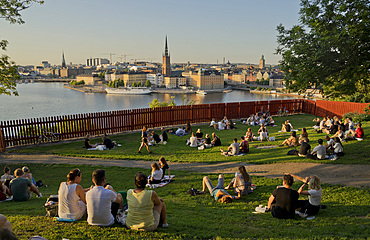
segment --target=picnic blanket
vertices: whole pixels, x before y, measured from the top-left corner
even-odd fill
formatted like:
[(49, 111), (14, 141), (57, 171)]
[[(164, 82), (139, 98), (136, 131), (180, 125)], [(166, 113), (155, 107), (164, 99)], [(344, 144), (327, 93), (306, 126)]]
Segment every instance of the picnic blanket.
[(157, 184), (147, 184), (146, 186), (151, 188), (155, 188), (162, 187), (170, 183), (175, 176), (176, 175), (170, 175), (170, 177), (167, 175), (165, 175), (163, 181), (161, 183)]

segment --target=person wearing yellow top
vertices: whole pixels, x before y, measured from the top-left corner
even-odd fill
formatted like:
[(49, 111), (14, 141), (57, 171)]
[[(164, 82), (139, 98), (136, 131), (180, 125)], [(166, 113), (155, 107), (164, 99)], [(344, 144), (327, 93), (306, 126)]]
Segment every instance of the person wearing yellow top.
[(143, 173), (140, 172), (135, 175), (135, 181), (136, 189), (132, 189), (128, 190), (127, 195), (128, 212), (126, 220), (126, 225), (129, 229), (147, 231), (154, 231), (158, 226), (161, 221), (163, 227), (169, 227), (166, 218), (166, 207), (163, 199), (159, 198), (155, 191), (151, 190), (144, 190), (147, 183), (147, 176)]

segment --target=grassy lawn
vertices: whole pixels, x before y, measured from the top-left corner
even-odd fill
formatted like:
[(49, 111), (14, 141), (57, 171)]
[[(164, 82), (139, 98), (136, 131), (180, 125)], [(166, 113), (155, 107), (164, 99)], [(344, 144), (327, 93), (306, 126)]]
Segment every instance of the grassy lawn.
[[(365, 141), (351, 141), (343, 143), (344, 149), (346, 155), (334, 161), (323, 160), (321, 161), (313, 160), (296, 156), (288, 156), (287, 153), (291, 148), (280, 147), (269, 149), (257, 149), (256, 146), (278, 145), (291, 135), (288, 133), (280, 133), (281, 125), (286, 119), (290, 120), (296, 130), (304, 127), (308, 130), (311, 148), (312, 150), (317, 144), (317, 140), (320, 138), (324, 139), (325, 134), (317, 134), (312, 127), (313, 124), (312, 119), (316, 116), (304, 114), (305, 115), (295, 115), (287, 117), (274, 117), (277, 127), (268, 127), (270, 136), (275, 136), (276, 141), (270, 142), (257, 142), (255, 141), (250, 143), (250, 153), (245, 156), (237, 157), (228, 157), (220, 156), (219, 147), (201, 150), (184, 145), (189, 136), (178, 137), (170, 134), (168, 144), (151, 147), (154, 154), (150, 155), (143, 149), (141, 155), (137, 153), (140, 142), (140, 133), (129, 133), (111, 136), (111, 140), (115, 140), (123, 146), (107, 151), (88, 151), (83, 147), (83, 141), (49, 145), (21, 149), (9, 150), (11, 152), (33, 154), (55, 154), (65, 156), (74, 156), (92, 158), (121, 159), (136, 160), (146, 160), (150, 161), (163, 156), (170, 161), (181, 162), (207, 162), (212, 163), (228, 161), (242, 161), (255, 164), (268, 164), (282, 162), (311, 162), (347, 164), (369, 164), (368, 152), (368, 148), (370, 141), (366, 136), (370, 131), (370, 122), (364, 122), (363, 127), (365, 134)], [(236, 137), (240, 140), (240, 136), (245, 135), (248, 126), (237, 122), (235, 130), (230, 130), (218, 131), (217, 134), (221, 139), (224, 150), (232, 143), (232, 139)], [(194, 133), (200, 127), (204, 133), (213, 133), (213, 129), (206, 124), (199, 126), (193, 126)], [(100, 138), (91, 139), (91, 143), (101, 142)], [(255, 135), (259, 127), (251, 127)], [(161, 131), (157, 129), (157, 134)], [(299, 150), (299, 146), (295, 149)]]
[[(57, 193), (60, 182), (65, 181), (67, 173), (75, 167), (81, 168), (83, 175), (81, 185), (85, 187), (91, 186), (91, 174), (96, 167), (81, 165), (55, 165), (29, 164), (28, 166), (37, 180), (41, 179), (49, 187), (41, 187), (40, 190), (44, 197), (39, 199), (34, 196), (27, 202), (15, 202), (11, 201), (0, 203), (0, 213), (4, 214), (12, 224), (13, 230), (20, 239), (27, 239), (31, 236), (40, 235), (50, 240), (63, 238), (72, 239), (188, 239), (196, 238), (209, 239), (249, 238), (298, 239), (365, 239), (370, 236), (369, 207), (370, 194), (368, 189), (346, 187), (335, 185), (323, 185), (323, 197), (322, 204), (327, 205), (327, 209), (321, 210), (315, 220), (306, 220), (299, 217), (295, 220), (282, 220), (274, 219), (270, 213), (260, 214), (253, 214), (254, 208), (260, 204), (266, 205), (268, 198), (277, 185), (282, 185), (281, 179), (269, 179), (262, 177), (252, 177), (252, 181), (257, 185), (257, 189), (252, 194), (245, 196), (240, 200), (229, 204), (218, 203), (208, 194), (197, 196), (191, 196), (185, 192), (191, 187), (201, 189), (202, 174), (188, 173), (180, 171), (171, 171), (171, 173), (176, 174), (175, 181), (162, 188), (155, 189), (159, 196), (163, 198), (167, 207), (169, 228), (160, 228), (152, 233), (139, 232), (129, 230), (117, 224), (111, 227), (103, 227), (89, 226), (86, 221), (86, 217), (74, 223), (61, 223), (44, 216), (46, 212), (42, 206), (45, 202), (46, 196)], [(146, 169), (123, 168), (117, 167), (105, 167), (108, 182), (113, 185), (116, 190), (126, 190), (133, 187), (134, 174), (139, 171), (150, 172)], [(12, 171), (24, 165), (10, 165)], [(226, 181), (231, 181), (233, 174), (225, 175)], [(217, 175), (210, 175), (211, 181), (216, 182)], [(297, 189), (302, 185), (296, 182), (292, 188)], [(1, 170), (5, 165), (0, 165)]]

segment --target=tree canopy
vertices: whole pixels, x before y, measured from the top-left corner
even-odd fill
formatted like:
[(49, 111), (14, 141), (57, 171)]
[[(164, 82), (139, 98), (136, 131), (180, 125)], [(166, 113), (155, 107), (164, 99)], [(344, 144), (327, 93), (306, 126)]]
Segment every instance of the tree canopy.
[[(0, 59), (0, 94), (12, 95), (10, 94), (18, 95), (16, 88), (16, 80), (21, 79), (18, 73), (18, 69), (14, 61), (11, 61), (9, 56), (5, 55), (3, 52), (5, 51), (9, 41), (4, 40), (0, 40), (0, 50), (1, 54)], [(21, 11), (26, 9), (30, 7), (34, 3), (43, 4), (44, 1), (36, 0), (0, 0), (0, 19), (4, 19), (12, 24), (16, 23), (23, 24), (24, 22), (20, 13)]]
[(303, 92), (312, 87), (320, 90), (324, 96), (334, 99), (340, 99), (356, 101), (370, 101), (370, 94), (369, 96), (370, 84), (369, 72), (370, 66), (370, 8), (370, 4), (368, 0), (301, 0), (300, 19), (300, 23), (289, 29), (280, 24), (277, 28), (278, 34), (277, 38), (278, 46), (276, 53), (282, 55), (282, 60), (280, 61), (281, 69), (285, 72), (287, 88), (294, 91)]

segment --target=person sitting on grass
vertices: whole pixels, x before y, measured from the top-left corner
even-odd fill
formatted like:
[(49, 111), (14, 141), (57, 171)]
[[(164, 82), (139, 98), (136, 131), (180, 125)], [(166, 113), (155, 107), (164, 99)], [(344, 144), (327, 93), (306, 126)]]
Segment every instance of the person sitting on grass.
[(142, 150), (143, 146), (146, 146), (147, 151), (151, 154), (152, 153), (149, 148), (148, 141), (148, 135), (146, 126), (144, 126), (142, 130), (141, 137), (141, 144), (139, 148), (138, 153), (141, 153), (141, 148)]
[(334, 139), (330, 138), (327, 134), (325, 137), (325, 139), (327, 143), (325, 147), (326, 147), (326, 150), (332, 149), (334, 145), (335, 144)]
[(234, 124), (232, 120), (229, 120), (226, 124), (226, 129), (235, 129), (235, 128)]
[(162, 134), (160, 136), (161, 142), (159, 143), (167, 144), (168, 139), (168, 135), (166, 130), (162, 127), (161, 130)]
[(268, 135), (268, 131), (266, 127), (263, 125), (265, 124), (261, 124), (261, 126), (258, 131), (257, 133), (260, 135), (260, 141), (263, 142), (261, 141), (265, 140), (269, 141)]
[(298, 142), (299, 140), (299, 144), (301, 144), (301, 142), (305, 141), (307, 144), (309, 141), (308, 137), (308, 133), (306, 129), (307, 128), (302, 128), (302, 134), (300, 136)]
[(198, 143), (197, 138), (194, 133), (193, 131), (190, 138), (188, 141), (188, 145), (190, 145), (190, 147), (198, 147)]
[(350, 129), (346, 135), (345, 134), (345, 139), (363, 139), (364, 135), (364, 131), (362, 127), (362, 124), (360, 123), (356, 123), (356, 127), (357, 126), (356, 130)]
[(90, 140), (90, 134), (87, 134), (85, 139), (84, 142), (84, 147), (87, 149), (93, 148), (97, 147), (98, 144), (91, 145)]
[(212, 146), (221, 146), (221, 141), (219, 137), (214, 133), (216, 132), (213, 132), (212, 135), (213, 140), (211, 142)]
[(113, 142), (111, 139), (110, 140), (107, 133), (105, 133), (102, 139), (103, 141), (102, 145), (105, 145), (106, 149), (110, 150), (110, 149), (114, 148), (117, 144), (114, 140)]
[(291, 137), (283, 141), (284, 142), (280, 145), (279, 146), (281, 147), (285, 145), (289, 146), (290, 147), (295, 147), (299, 145), (298, 140), (298, 138), (295, 131), (291, 132)]
[(282, 127), (281, 132), (290, 132), (291, 130), (291, 128), (289, 124), (288, 125), (288, 121), (284, 121), (286, 122), (282, 124)]
[(319, 145), (315, 147), (311, 153), (309, 154), (307, 154), (307, 158), (310, 158), (316, 160), (324, 160), (326, 157), (326, 148), (327, 147), (323, 146), (323, 141), (322, 139), (318, 139), (318, 143)]
[(245, 139), (250, 142), (254, 141), (253, 140), (254, 135), (251, 128), (248, 128), (247, 133), (246, 131)]
[(169, 166), (168, 165), (164, 157), (162, 157), (159, 159), (159, 163), (162, 171), (162, 179), (164, 179), (165, 173), (167, 169), (169, 179), (171, 175), (170, 174)]
[(222, 120), (218, 122), (218, 130), (225, 130), (226, 126), (226, 124), (224, 120)]
[(201, 129), (198, 129), (195, 135), (196, 135), (196, 137), (199, 143), (201, 143), (203, 139), (203, 132), (201, 132)]
[(335, 143), (333, 147), (333, 153), (339, 156), (344, 156), (344, 149), (342, 144), (339, 138), (337, 137), (335, 137), (334, 140)]
[(106, 185), (106, 180), (105, 171), (101, 169), (98, 169), (93, 172), (92, 176), (92, 180), (95, 186), (89, 190), (86, 194), (87, 211), (88, 215), (87, 221), (89, 225), (110, 226), (114, 224), (116, 215), (119, 207), (123, 205), (123, 200), (121, 194), (117, 194), (111, 185)]
[(214, 127), (215, 124), (217, 124), (214, 117), (213, 119), (212, 117), (212, 120), (210, 124), (210, 127)]
[(275, 189), (269, 199), (268, 204), (268, 210), (271, 210), (272, 216), (279, 219), (295, 219), (295, 210), (298, 201), (299, 195), (297, 191), (291, 188), (293, 184), (293, 177), (290, 175), (284, 175), (283, 180), (283, 186)]
[(160, 222), (162, 223), (161, 227), (165, 228), (168, 227), (166, 206), (163, 199), (159, 198), (156, 192), (152, 190), (145, 190), (146, 185), (147, 181), (147, 176), (140, 172), (135, 175), (135, 184), (136, 188), (128, 190), (127, 195), (128, 212), (126, 220), (126, 226), (130, 229), (135, 230), (150, 231), (154, 231), (159, 226)]
[(36, 187), (36, 182), (33, 177), (32, 173), (31, 173), (29, 168), (26, 166), (25, 165), (22, 169), (23, 173), (24, 171), (23, 177), (29, 179)]
[(238, 196), (233, 196), (228, 193), (224, 188), (224, 177), (221, 173), (218, 178), (218, 183), (216, 187), (213, 186), (208, 176), (203, 177), (202, 188), (202, 189), (201, 193), (205, 193), (207, 187), (212, 197), (214, 197), (216, 201), (223, 203), (228, 203), (232, 202), (232, 200), (236, 199), (240, 199), (240, 197)]
[(229, 146), (227, 151), (225, 151), (221, 148), (220, 147), (221, 155), (230, 156), (234, 156), (239, 154), (239, 145), (237, 141), (237, 138), (234, 138), (233, 141), (233, 143)]
[(4, 169), (4, 174), (1, 176), (1, 180), (3, 180), (5, 185), (9, 188), (9, 184), (12, 179), (14, 179), (14, 176), (10, 174), (10, 168), (7, 166), (5, 166)]
[(184, 127), (181, 127), (176, 130), (175, 135), (180, 136), (184, 136), (188, 133), (186, 132)]
[(192, 132), (192, 128), (190, 122), (187, 122), (187, 124), (185, 130), (186, 134), (188, 134)]
[(211, 148), (212, 146), (211, 139), (208, 133), (207, 135), (206, 133), (205, 138), (203, 144), (205, 148)]
[[(322, 198), (322, 190), (319, 177), (318, 177), (314, 175), (305, 178), (290, 174), (292, 176), (298, 179), (304, 183), (299, 189), (298, 192), (299, 194), (308, 196), (308, 200), (298, 200), (296, 208), (297, 208), (299, 212), (298, 211), (299, 216), (304, 217), (308, 215), (317, 215), (320, 209), (320, 206)], [(308, 186), (308, 191), (304, 191), (304, 190), (307, 184)], [(290, 173), (286, 173), (284, 174), (288, 174)]]
[(5, 180), (1, 179), (3, 180), (0, 180), (0, 201), (5, 201), (7, 198), (7, 196), (11, 197), (12, 195), (11, 191), (10, 190), (5, 184)]
[(10, 185), (10, 191), (13, 196), (13, 200), (16, 201), (28, 201), (31, 197), (33, 191), (38, 197), (42, 197), (41, 193), (40, 193), (35, 185), (31, 183), (32, 182), (28, 179), (23, 177), (24, 173), (21, 168), (19, 168), (15, 170), (14, 174), (16, 178), (12, 180), (11, 181), (9, 185)]
[(340, 141), (344, 141), (345, 137), (344, 130), (343, 132), (343, 128), (340, 124), (338, 127), (338, 130), (331, 138), (339, 137)]
[(251, 185), (252, 183), (250, 175), (246, 172), (246, 170), (244, 166), (239, 166), (238, 169), (239, 172), (237, 172), (236, 171), (235, 176), (225, 189), (235, 188), (235, 192), (240, 198), (242, 195), (246, 195), (253, 192), (251, 188)]
[(243, 136), (242, 135), (240, 144), (239, 146), (240, 152), (244, 153), (248, 153), (249, 151), (249, 143), (246, 139), (245, 141), (245, 137)]
[(158, 163), (152, 163), (151, 165), (152, 169), (150, 177), (148, 181), (149, 184), (157, 184), (161, 183), (162, 178), (163, 174), (163, 171), (160, 167)]
[(159, 144), (161, 141), (161, 139), (157, 133), (154, 132), (156, 131), (151, 131), (151, 135), (153, 139), (155, 144)]
[(307, 141), (306, 143), (306, 139), (303, 139), (301, 143), (300, 150), (299, 148), (298, 156), (305, 157), (307, 157), (307, 153), (308, 155), (311, 151), (311, 147), (308, 143)]
[(91, 189), (86, 189), (84, 190), (80, 184), (82, 177), (82, 172), (78, 169), (72, 169), (67, 176), (67, 181), (61, 183), (59, 188), (58, 195), (58, 217), (65, 219), (77, 220), (81, 219), (86, 212), (86, 197), (85, 193)]

